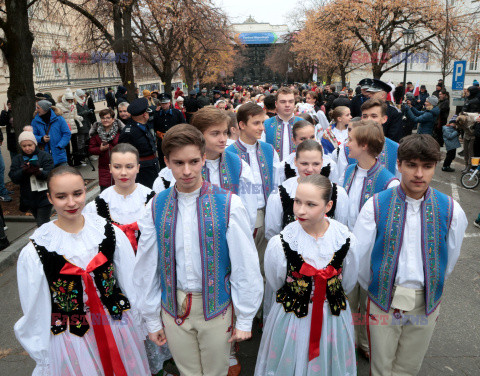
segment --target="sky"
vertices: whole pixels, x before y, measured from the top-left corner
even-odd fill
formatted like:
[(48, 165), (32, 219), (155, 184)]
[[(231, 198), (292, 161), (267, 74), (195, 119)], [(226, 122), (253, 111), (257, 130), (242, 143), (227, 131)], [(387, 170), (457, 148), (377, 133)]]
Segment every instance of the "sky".
[(232, 23), (243, 23), (250, 15), (258, 22), (264, 22), (272, 24), (287, 24), (291, 30), (292, 28), (292, 23), (289, 19), (289, 15), (294, 11), (299, 0), (213, 0), (215, 4), (226, 12)]

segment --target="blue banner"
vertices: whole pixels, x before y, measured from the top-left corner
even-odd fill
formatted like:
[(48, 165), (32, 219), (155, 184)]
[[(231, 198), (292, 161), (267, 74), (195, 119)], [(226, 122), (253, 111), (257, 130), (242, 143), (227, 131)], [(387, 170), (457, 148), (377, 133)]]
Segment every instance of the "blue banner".
[(276, 34), (271, 32), (262, 32), (260, 33), (240, 33), (236, 35), (236, 38), (240, 43), (245, 44), (274, 44), (277, 40), (278, 38)]

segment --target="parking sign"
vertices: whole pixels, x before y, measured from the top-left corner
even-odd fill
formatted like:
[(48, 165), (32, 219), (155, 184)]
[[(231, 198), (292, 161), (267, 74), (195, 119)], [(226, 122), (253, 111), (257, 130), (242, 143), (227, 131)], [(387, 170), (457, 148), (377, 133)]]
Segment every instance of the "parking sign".
[(452, 89), (454, 91), (459, 91), (463, 90), (465, 77), (466, 69), (466, 61), (464, 60), (462, 61), (455, 61), (453, 70)]

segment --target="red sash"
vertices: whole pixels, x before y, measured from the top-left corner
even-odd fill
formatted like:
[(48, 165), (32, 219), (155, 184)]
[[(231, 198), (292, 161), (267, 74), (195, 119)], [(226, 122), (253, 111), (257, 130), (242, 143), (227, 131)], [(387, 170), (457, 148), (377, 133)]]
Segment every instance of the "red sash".
[(316, 269), (312, 266), (304, 262), (299, 272), (302, 274), (314, 278), (314, 290), (311, 322), (309, 346), (309, 362), (320, 355), (320, 351), (319, 347), (323, 323), (323, 306), (326, 296), (327, 280), (341, 273), (341, 269), (336, 270), (332, 265), (328, 265), (325, 269)]
[(95, 325), (92, 325), (104, 372), (106, 376), (128, 376), (121, 358), (110, 326), (107, 322), (104, 326), (103, 318), (107, 316), (99, 297), (92, 276), (89, 274), (108, 261), (106, 257), (103, 253), (99, 252), (90, 262), (85, 270), (77, 266), (67, 262), (60, 272), (60, 274), (73, 275), (79, 275), (82, 277), (88, 299), (85, 303), (89, 306), (91, 313), (96, 316)]
[(136, 231), (139, 231), (139, 227), (137, 223), (138, 222), (133, 222), (133, 223), (122, 225), (115, 223), (114, 224), (123, 231), (129, 240), (135, 253), (137, 252), (138, 245), (136, 235)]

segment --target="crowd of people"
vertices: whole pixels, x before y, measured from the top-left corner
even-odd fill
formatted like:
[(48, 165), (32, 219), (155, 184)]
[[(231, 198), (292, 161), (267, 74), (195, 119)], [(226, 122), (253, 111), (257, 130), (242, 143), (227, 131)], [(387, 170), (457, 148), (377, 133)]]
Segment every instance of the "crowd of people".
[[(412, 96), (411, 84), (402, 92), (379, 80), (366, 78), (353, 90), (336, 90), (335, 86), (217, 86), (210, 97), (207, 89), (161, 93), (146, 90), (129, 104), (125, 87), (106, 93), (107, 107), (95, 117), (85, 92), (68, 90), (55, 104), (48, 93), (38, 97), (35, 119), (18, 137), (21, 153), (13, 155), (10, 177), (20, 188), (22, 211), (31, 211), (39, 225), (18, 259), (19, 293), (24, 316), (14, 325), (17, 339), (37, 364), (33, 375), (171, 375), (165, 369), (175, 365), (181, 375), (231, 376), (241, 373), (235, 344), (251, 338), (254, 321), (261, 327), (261, 339), (254, 375), (357, 375), (357, 356), (369, 359), (371, 375), (418, 375), (440, 312), (444, 283), (456, 265), (468, 221), (459, 203), (429, 185), (441, 159), (440, 144), (444, 139), (447, 152), (442, 171), (449, 172), (462, 136), (467, 170), (476, 147), (478, 89), (468, 88), (464, 109), (449, 119), (449, 96), (439, 81), (436, 93)], [(87, 204), (84, 178), (76, 167), (93, 155), (98, 156), (100, 195)], [(53, 208), (58, 218), (49, 220)]]

